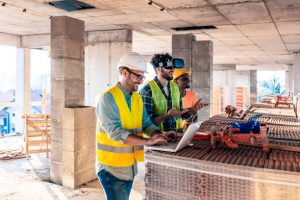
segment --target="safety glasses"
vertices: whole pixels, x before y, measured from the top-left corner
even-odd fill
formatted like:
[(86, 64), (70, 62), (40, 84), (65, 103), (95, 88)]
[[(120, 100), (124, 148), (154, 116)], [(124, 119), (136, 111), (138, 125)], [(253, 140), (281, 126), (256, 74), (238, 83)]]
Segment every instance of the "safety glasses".
[(138, 74), (134, 72), (128, 68), (123, 68), (125, 69), (131, 74), (135, 75), (138, 81), (142, 81), (145, 80), (146, 77), (142, 75)]

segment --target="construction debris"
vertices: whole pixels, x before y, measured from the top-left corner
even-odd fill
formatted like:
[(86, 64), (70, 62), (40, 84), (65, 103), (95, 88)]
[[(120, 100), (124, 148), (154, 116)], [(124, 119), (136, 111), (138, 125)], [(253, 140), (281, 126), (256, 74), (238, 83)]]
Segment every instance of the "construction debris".
[(0, 160), (9, 160), (16, 159), (25, 158), (26, 156), (24, 152), (23, 151), (23, 147), (19, 147), (21, 148), (16, 149), (0, 150)]

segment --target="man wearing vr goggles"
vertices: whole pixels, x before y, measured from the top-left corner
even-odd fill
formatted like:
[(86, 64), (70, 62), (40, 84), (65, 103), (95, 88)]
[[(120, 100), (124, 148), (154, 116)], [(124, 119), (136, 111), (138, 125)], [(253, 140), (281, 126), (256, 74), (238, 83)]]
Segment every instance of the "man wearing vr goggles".
[(142, 97), (145, 107), (153, 122), (157, 124), (161, 131), (177, 131), (182, 128), (182, 115), (189, 111), (186, 109), (182, 109), (182, 105), (180, 93), (179, 89), (176, 83), (172, 82), (174, 70), (177, 61), (184, 62), (180, 59), (174, 59), (167, 53), (165, 54), (155, 54), (151, 60), (151, 64), (152, 64), (155, 70), (157, 75), (154, 79), (150, 81), (141, 89), (140, 93)]

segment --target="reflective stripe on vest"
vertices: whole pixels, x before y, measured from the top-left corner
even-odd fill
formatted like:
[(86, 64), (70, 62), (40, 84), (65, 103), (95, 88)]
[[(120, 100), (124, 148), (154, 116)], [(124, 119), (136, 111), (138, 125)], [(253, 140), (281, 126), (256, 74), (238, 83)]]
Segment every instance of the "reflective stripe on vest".
[[(154, 104), (154, 114), (160, 116), (166, 114), (168, 110), (168, 106), (166, 97), (164, 95), (159, 87), (155, 81), (156, 80), (151, 80), (149, 83), (152, 92), (152, 96)], [(172, 81), (170, 81), (170, 93), (172, 100), (172, 108), (178, 110), (176, 111), (180, 111), (180, 92), (178, 87), (177, 84)], [(182, 128), (182, 119), (180, 115), (177, 116), (173, 118), (176, 122), (176, 129)], [(164, 122), (162, 122), (158, 124), (159, 128), (163, 131), (164, 130), (163, 123)]]
[[(142, 132), (142, 129), (140, 128), (136, 129), (126, 129), (126, 131), (128, 131), (132, 133), (133, 134), (137, 134)], [(96, 131), (99, 132), (106, 132), (104, 128), (102, 126), (98, 125), (96, 128)]]
[(134, 152), (134, 148), (132, 147), (117, 147), (101, 144), (97, 143), (97, 149), (101, 150), (106, 151), (117, 153), (132, 153)]
[[(97, 121), (97, 161), (102, 164), (119, 167), (126, 167), (130, 166), (134, 164), (134, 160), (139, 161), (144, 161), (144, 155), (143, 146), (133, 146), (124, 144), (115, 140), (110, 139), (105, 131), (101, 125), (101, 121)], [(123, 129), (130, 131), (132, 134), (143, 135), (142, 130), (142, 125), (143, 103), (141, 97), (135, 91), (131, 96), (131, 109), (129, 109), (123, 93), (119, 87), (115, 86), (106, 91), (107, 92), (111, 93), (115, 101), (119, 111), (120, 118), (121, 124)]]

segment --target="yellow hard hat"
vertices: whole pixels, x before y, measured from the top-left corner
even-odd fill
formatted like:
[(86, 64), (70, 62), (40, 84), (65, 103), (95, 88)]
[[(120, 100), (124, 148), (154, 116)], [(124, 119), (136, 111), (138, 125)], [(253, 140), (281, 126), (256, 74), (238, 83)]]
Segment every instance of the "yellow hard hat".
[(175, 68), (174, 71), (173, 76), (173, 80), (174, 80), (180, 76), (184, 74), (188, 74), (190, 77), (191, 73), (191, 72), (188, 71), (184, 68)]

